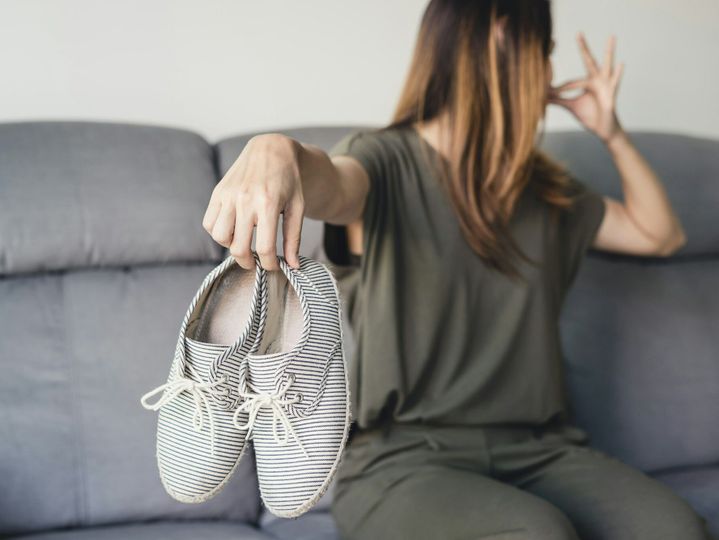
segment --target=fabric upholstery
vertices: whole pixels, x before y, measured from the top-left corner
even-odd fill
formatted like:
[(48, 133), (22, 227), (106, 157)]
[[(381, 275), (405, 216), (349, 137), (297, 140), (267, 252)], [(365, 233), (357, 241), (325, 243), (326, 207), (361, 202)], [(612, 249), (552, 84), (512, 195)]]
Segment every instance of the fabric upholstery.
[(201, 226), (201, 220), (216, 179), (212, 149), (200, 136), (190, 132), (160, 127), (84, 122), (29, 122), (0, 125), (0, 275), (84, 267), (139, 264), (153, 262), (200, 261), (217, 256), (218, 248)]
[(290, 520), (278, 518), (271, 519), (262, 525), (262, 530), (280, 540), (340, 540), (339, 532), (332, 514), (328, 511), (314, 510), (295, 519)]
[(643, 261), (632, 258), (592, 255), (585, 260), (577, 280), (567, 298), (561, 322), (569, 385), (578, 424), (589, 432), (592, 444), (645, 471), (681, 465), (701, 465), (719, 461), (719, 423), (715, 421), (719, 394), (719, 361), (716, 335), (719, 331), (719, 259), (702, 261), (680, 260)]
[(228, 522), (197, 521), (193, 522), (166, 522), (129, 525), (121, 525), (57, 531), (19, 537), (23, 540), (162, 540), (168, 539), (180, 540), (269, 540), (273, 537), (248, 525)]

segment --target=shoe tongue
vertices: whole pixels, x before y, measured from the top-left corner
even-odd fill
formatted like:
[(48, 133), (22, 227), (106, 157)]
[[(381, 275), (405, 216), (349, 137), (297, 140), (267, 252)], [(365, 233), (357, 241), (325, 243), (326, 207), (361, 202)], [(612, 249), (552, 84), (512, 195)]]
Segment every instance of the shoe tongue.
[(283, 362), (284, 354), (278, 352), (277, 354), (258, 356), (248, 355), (248, 362), (250, 382), (254, 390), (260, 392), (274, 392), (281, 381), (282, 383), (282, 374), (281, 365)]
[(196, 341), (188, 337), (185, 338), (186, 346), (186, 360), (204, 380), (208, 380), (210, 375), (210, 368), (223, 353), (231, 347), (225, 345), (215, 344)]
[(298, 342), (302, 336), (304, 317), (297, 291), (290, 282), (287, 267), (283, 267), (284, 272), (265, 274), (265, 281), (260, 302), (260, 311), (263, 315), (261, 327), (258, 333), (255, 351), (247, 357), (250, 383), (256, 392), (275, 392), (285, 380), (285, 371), (292, 361), (297, 351)]

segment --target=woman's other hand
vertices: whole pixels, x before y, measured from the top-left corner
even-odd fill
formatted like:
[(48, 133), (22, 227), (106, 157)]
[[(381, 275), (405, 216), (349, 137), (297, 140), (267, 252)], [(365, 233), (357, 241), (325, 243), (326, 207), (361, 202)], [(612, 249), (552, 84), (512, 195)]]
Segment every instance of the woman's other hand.
[(216, 242), (227, 248), (240, 266), (247, 269), (254, 268), (254, 258), (251, 251), (253, 235), (256, 227), (255, 249), (265, 270), (279, 270), (276, 248), (279, 218), (282, 213), (283, 251), (288, 264), (295, 268), (299, 268), (299, 247), (305, 206), (299, 164), (300, 143), (282, 134), (272, 133), (255, 136), (248, 142), (238, 158), (214, 189), (202, 222), (203, 226)]
[[(615, 107), (617, 91), (624, 67), (623, 62), (614, 68), (614, 52), (616, 44), (616, 37), (612, 35), (608, 40), (602, 66), (598, 65), (588, 47), (584, 35), (580, 32), (577, 37), (580, 50), (587, 72), (586, 78), (572, 80), (550, 89), (549, 103), (560, 105), (568, 110), (589, 130), (597, 135), (603, 142), (608, 143), (623, 131), (616, 114)], [(562, 97), (562, 93), (576, 89), (584, 90), (580, 94), (574, 97)]]

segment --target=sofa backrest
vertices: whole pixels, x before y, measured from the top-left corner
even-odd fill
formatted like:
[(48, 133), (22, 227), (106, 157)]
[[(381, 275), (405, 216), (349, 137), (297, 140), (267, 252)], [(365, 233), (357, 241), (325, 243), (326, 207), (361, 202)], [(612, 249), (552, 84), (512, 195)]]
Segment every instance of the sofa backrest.
[(0, 395), (0, 535), (48, 529), (156, 519), (217, 518), (255, 522), (259, 513), (259, 497), (252, 459), (249, 455), (223, 493), (203, 505), (187, 505), (171, 500), (160, 483), (155, 458), (156, 413), (144, 410), (138, 402), (142, 394), (166, 381), (182, 318), (202, 278), (224, 257), (223, 251), (202, 228), (201, 219), (217, 178), (212, 147), (198, 135), (184, 131), (146, 126), (51, 122), (0, 124)]
[[(570, 393), (577, 424), (589, 432), (591, 444), (648, 473), (675, 467), (710, 464), (719, 461), (719, 423), (716, 419), (719, 402), (719, 190), (719, 141), (678, 135), (634, 131), (632, 140), (657, 172), (688, 236), (687, 244), (670, 258), (645, 258), (590, 251), (566, 299), (562, 315), (561, 328)], [(587, 132), (548, 133), (543, 145), (547, 151), (564, 162), (574, 174), (602, 193), (622, 200), (621, 180), (604, 146)]]
[[(226, 255), (200, 226), (214, 183), (231, 165), (253, 133), (226, 139), (213, 148), (197, 134), (171, 129), (119, 124), (51, 122), (0, 124), (0, 368), (0, 479), (0, 535), (63, 527), (168, 518), (219, 518), (255, 522), (260, 508), (253, 462), (247, 458), (231, 483), (214, 499), (199, 506), (172, 502), (161, 487), (154, 459), (155, 415), (139, 407), (139, 395), (165, 380), (182, 316), (200, 281)], [(577, 423), (589, 432), (593, 444), (646, 471), (719, 461), (719, 427), (714, 418), (719, 396), (719, 195), (717, 141), (665, 134), (631, 133), (634, 140), (659, 173), (688, 233), (689, 243), (670, 259), (648, 259), (589, 252), (566, 299), (561, 324), (569, 387)], [(621, 183), (602, 145), (585, 132), (548, 133), (542, 145), (597, 191), (620, 198)], [(362, 126), (287, 129), (284, 133), (327, 150), (344, 135)], [(321, 251), (322, 223), (307, 219), (303, 229), (302, 253), (313, 257)]]

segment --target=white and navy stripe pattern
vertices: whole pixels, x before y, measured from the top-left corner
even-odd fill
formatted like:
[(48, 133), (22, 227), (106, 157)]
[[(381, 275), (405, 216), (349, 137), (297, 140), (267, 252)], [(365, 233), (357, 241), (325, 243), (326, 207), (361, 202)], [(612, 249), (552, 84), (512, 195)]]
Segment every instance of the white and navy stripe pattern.
[[(201, 503), (217, 494), (224, 486), (234, 472), (246, 448), (245, 434), (235, 428), (233, 415), (240, 399), (238, 392), (240, 367), (249, 353), (257, 350), (266, 318), (266, 275), (257, 261), (250, 314), (239, 338), (231, 346), (199, 342), (186, 335), (188, 323), (199, 316), (208, 299), (219, 287), (210, 290), (211, 285), (222, 278), (226, 271), (235, 263), (234, 258), (228, 257), (207, 275), (191, 302), (182, 323), (176, 350), (167, 383), (143, 396), (142, 404), (148, 409), (159, 410), (157, 436), (157, 458), (161, 481), (167, 492), (177, 500), (189, 503)], [(147, 400), (160, 392), (162, 396), (152, 404)]]
[[(340, 300), (335, 278), (322, 263), (300, 256), (300, 269), (291, 268), (282, 257), (278, 257), (281, 268), (299, 298), (303, 319), (303, 329), (300, 339), (291, 350), (262, 355), (251, 353), (247, 355), (247, 364), (242, 367), (240, 390), (249, 398), (241, 408), (253, 411), (256, 417), (248, 428), (254, 446), (260, 490), (263, 501), (269, 511), (280, 517), (296, 517), (310, 509), (326, 491), (336, 470), (347, 439), (350, 421), (349, 393), (342, 339)], [(271, 395), (275, 401), (275, 406), (270, 406)], [(287, 433), (287, 421), (293, 433)], [(248, 422), (243, 415), (242, 423)]]

